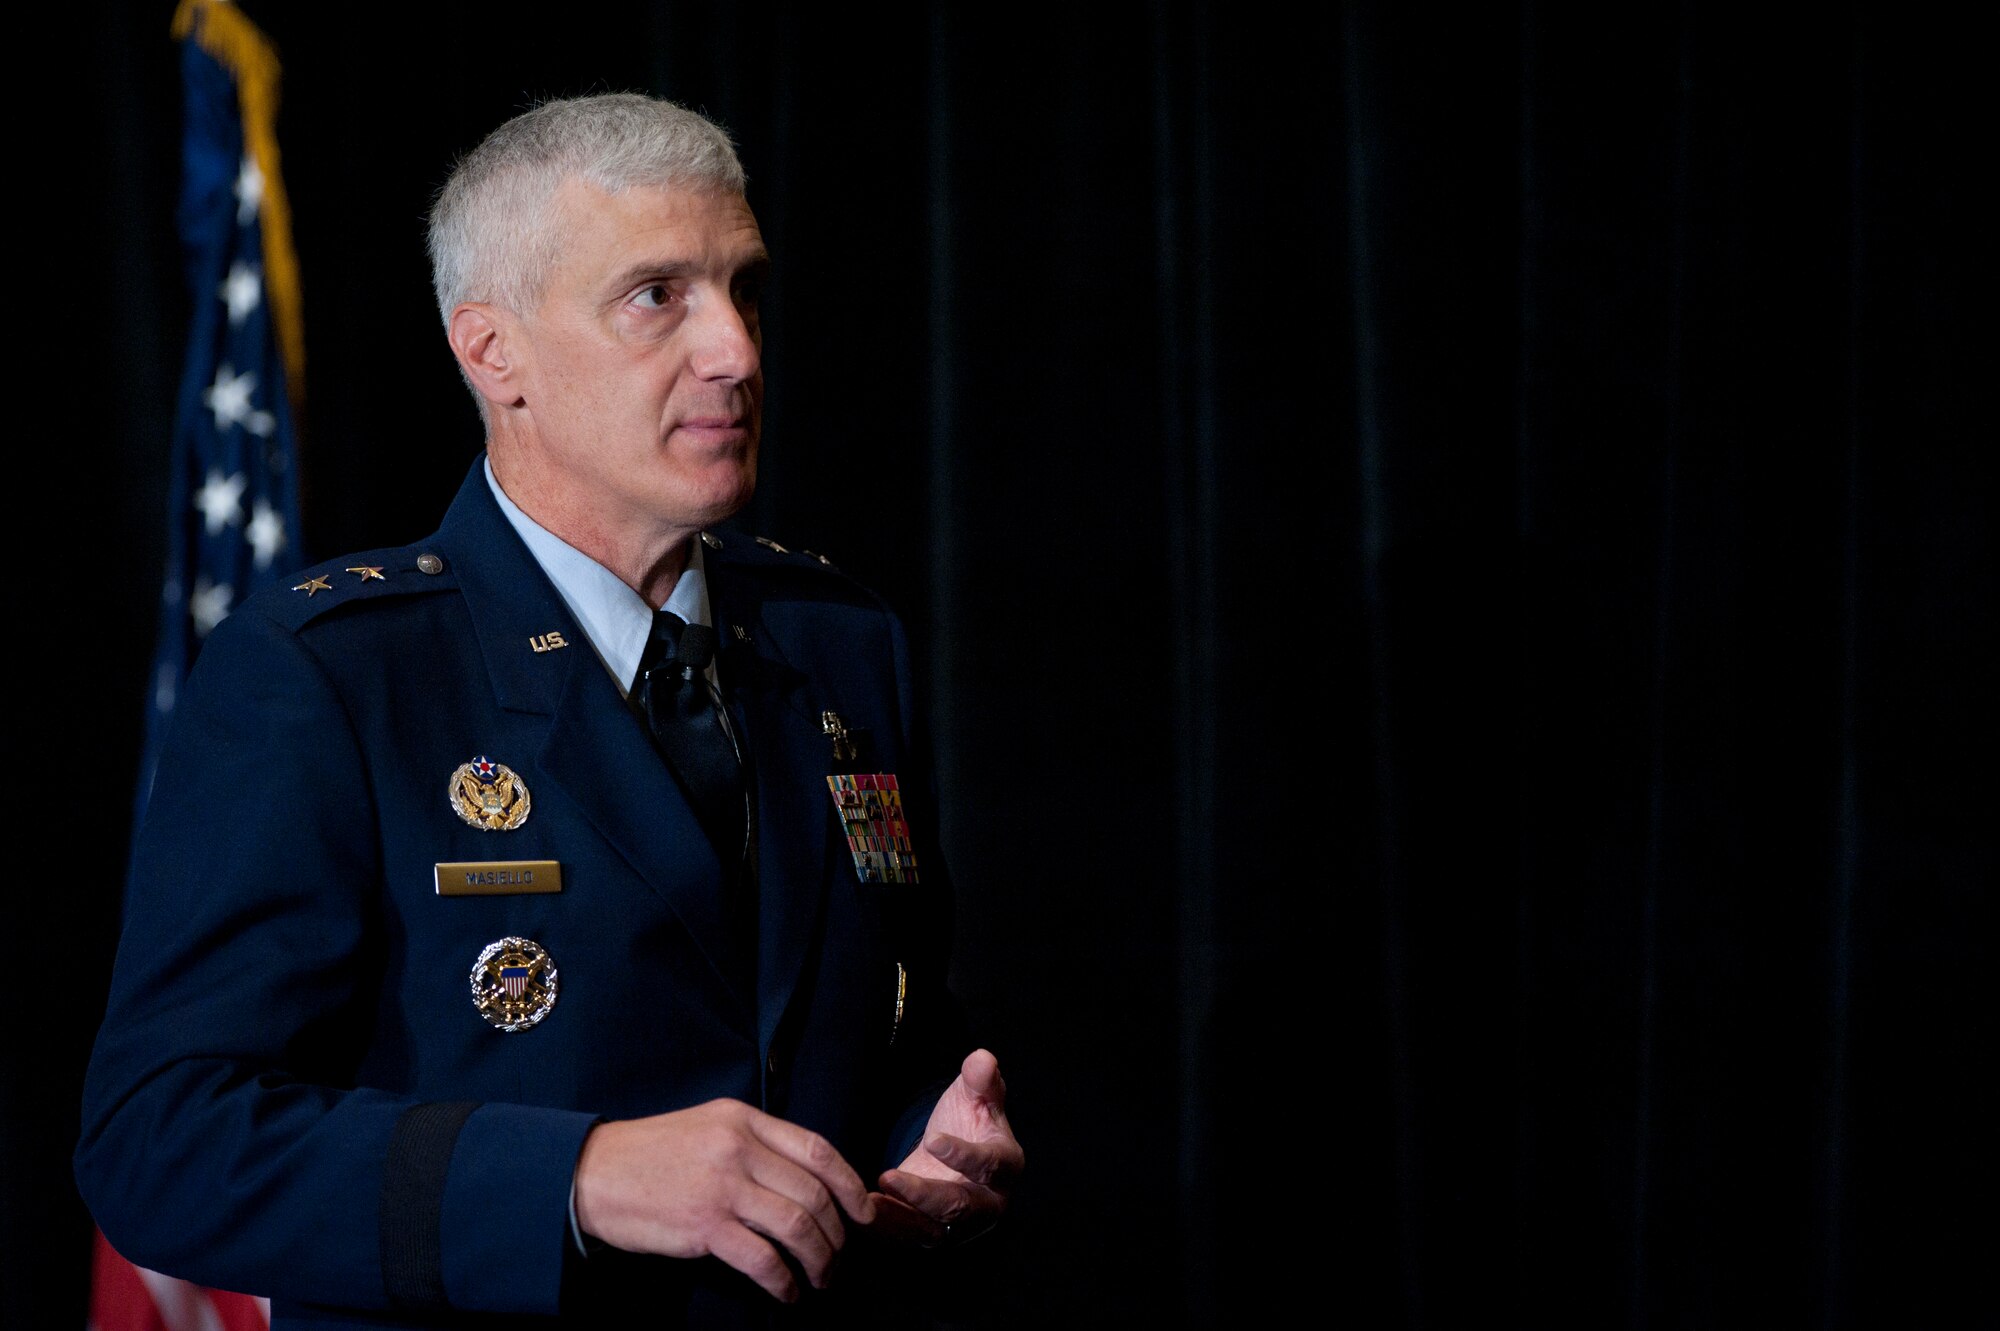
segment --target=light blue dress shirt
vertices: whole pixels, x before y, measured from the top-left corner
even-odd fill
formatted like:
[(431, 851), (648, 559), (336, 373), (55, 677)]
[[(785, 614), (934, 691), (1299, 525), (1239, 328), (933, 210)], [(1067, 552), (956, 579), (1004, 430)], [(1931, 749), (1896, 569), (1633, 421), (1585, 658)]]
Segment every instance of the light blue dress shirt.
[[(498, 484), (489, 459), (484, 464), (485, 478), (499, 507), (556, 588), (622, 695), (628, 694), (650, 636), (654, 609), (616, 574), (535, 522), (507, 496)], [(689, 623), (714, 627), (704, 571), (704, 546), (700, 540), (691, 540), (690, 562), (662, 607)], [(720, 680), (713, 660), (707, 670), (709, 682), (719, 690)]]

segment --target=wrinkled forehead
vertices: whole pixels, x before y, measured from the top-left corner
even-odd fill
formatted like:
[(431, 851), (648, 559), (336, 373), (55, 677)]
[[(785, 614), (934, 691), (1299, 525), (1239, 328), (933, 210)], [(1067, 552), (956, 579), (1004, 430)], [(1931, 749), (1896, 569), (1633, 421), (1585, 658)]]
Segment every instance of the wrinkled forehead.
[(746, 198), (731, 189), (700, 185), (632, 185), (611, 191), (583, 177), (566, 180), (552, 199), (544, 232), (551, 242), (550, 260), (566, 268), (576, 263), (628, 263), (647, 257), (680, 263), (739, 267), (767, 259), (761, 233)]
[(503, 243), (511, 243), (519, 256), (523, 312), (539, 305), (556, 281), (589, 280), (601, 270), (632, 264), (646, 258), (677, 262), (705, 261), (743, 266), (768, 261), (754, 215), (741, 192), (705, 182), (671, 179), (655, 183), (605, 183), (586, 174), (566, 174), (533, 206), (518, 210), (516, 226)]

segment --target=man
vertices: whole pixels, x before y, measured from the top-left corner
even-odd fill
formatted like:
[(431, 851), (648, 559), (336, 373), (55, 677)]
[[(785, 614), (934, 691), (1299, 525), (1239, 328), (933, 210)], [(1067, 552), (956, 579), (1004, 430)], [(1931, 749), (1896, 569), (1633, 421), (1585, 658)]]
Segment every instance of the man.
[(756, 286), (769, 262), (727, 136), (684, 108), (623, 94), (550, 103), (505, 124), (457, 167), (433, 211), (431, 252), (447, 337), (485, 418), (488, 445), (433, 538), (308, 569), (291, 590), (248, 601), (211, 636), (177, 715), (138, 843), (113, 991), (86, 1088), (78, 1181), (113, 1246), (143, 1266), (273, 1297), (274, 1324), (434, 1325), (484, 1314), (566, 1315), (590, 1324), (756, 1321), (790, 1300), (839, 1316), (838, 1251), (880, 1273), (892, 1248), (952, 1242), (996, 1218), (1021, 1163), (993, 1056), (962, 1051), (943, 980), (950, 919), (900, 625), (872, 596), (816, 560), (711, 528), (744, 505), (754, 488), (762, 393)]

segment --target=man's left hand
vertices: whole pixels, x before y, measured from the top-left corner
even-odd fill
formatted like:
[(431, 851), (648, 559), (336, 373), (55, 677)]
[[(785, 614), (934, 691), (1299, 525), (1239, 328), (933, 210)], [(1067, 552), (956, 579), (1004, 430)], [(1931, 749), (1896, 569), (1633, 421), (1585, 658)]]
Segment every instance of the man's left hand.
[(969, 1238), (991, 1227), (1003, 1214), (1009, 1193), (1024, 1164), (1024, 1154), (1009, 1125), (1005, 1111), (1005, 1086), (994, 1054), (982, 1048), (965, 1057), (960, 1073), (935, 1106), (919, 1146), (896, 1168), (881, 1174), (878, 1198), (890, 1204), (876, 1208), (883, 1227), (929, 1246)]

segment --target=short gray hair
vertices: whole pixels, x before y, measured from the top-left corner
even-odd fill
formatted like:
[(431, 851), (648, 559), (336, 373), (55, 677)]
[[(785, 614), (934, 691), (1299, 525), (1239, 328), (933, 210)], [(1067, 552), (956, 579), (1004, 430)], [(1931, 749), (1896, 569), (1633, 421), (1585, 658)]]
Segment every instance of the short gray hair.
[(576, 177), (614, 195), (631, 187), (685, 187), (743, 194), (747, 179), (726, 131), (704, 116), (672, 102), (629, 92), (548, 101), (505, 122), (458, 162), (437, 197), (429, 221), (428, 245), (439, 312), (448, 327), (452, 309), (468, 300), (489, 301), (525, 314), (538, 303), (551, 269), (560, 257), (561, 239), (549, 215), (554, 197), (565, 180)]

